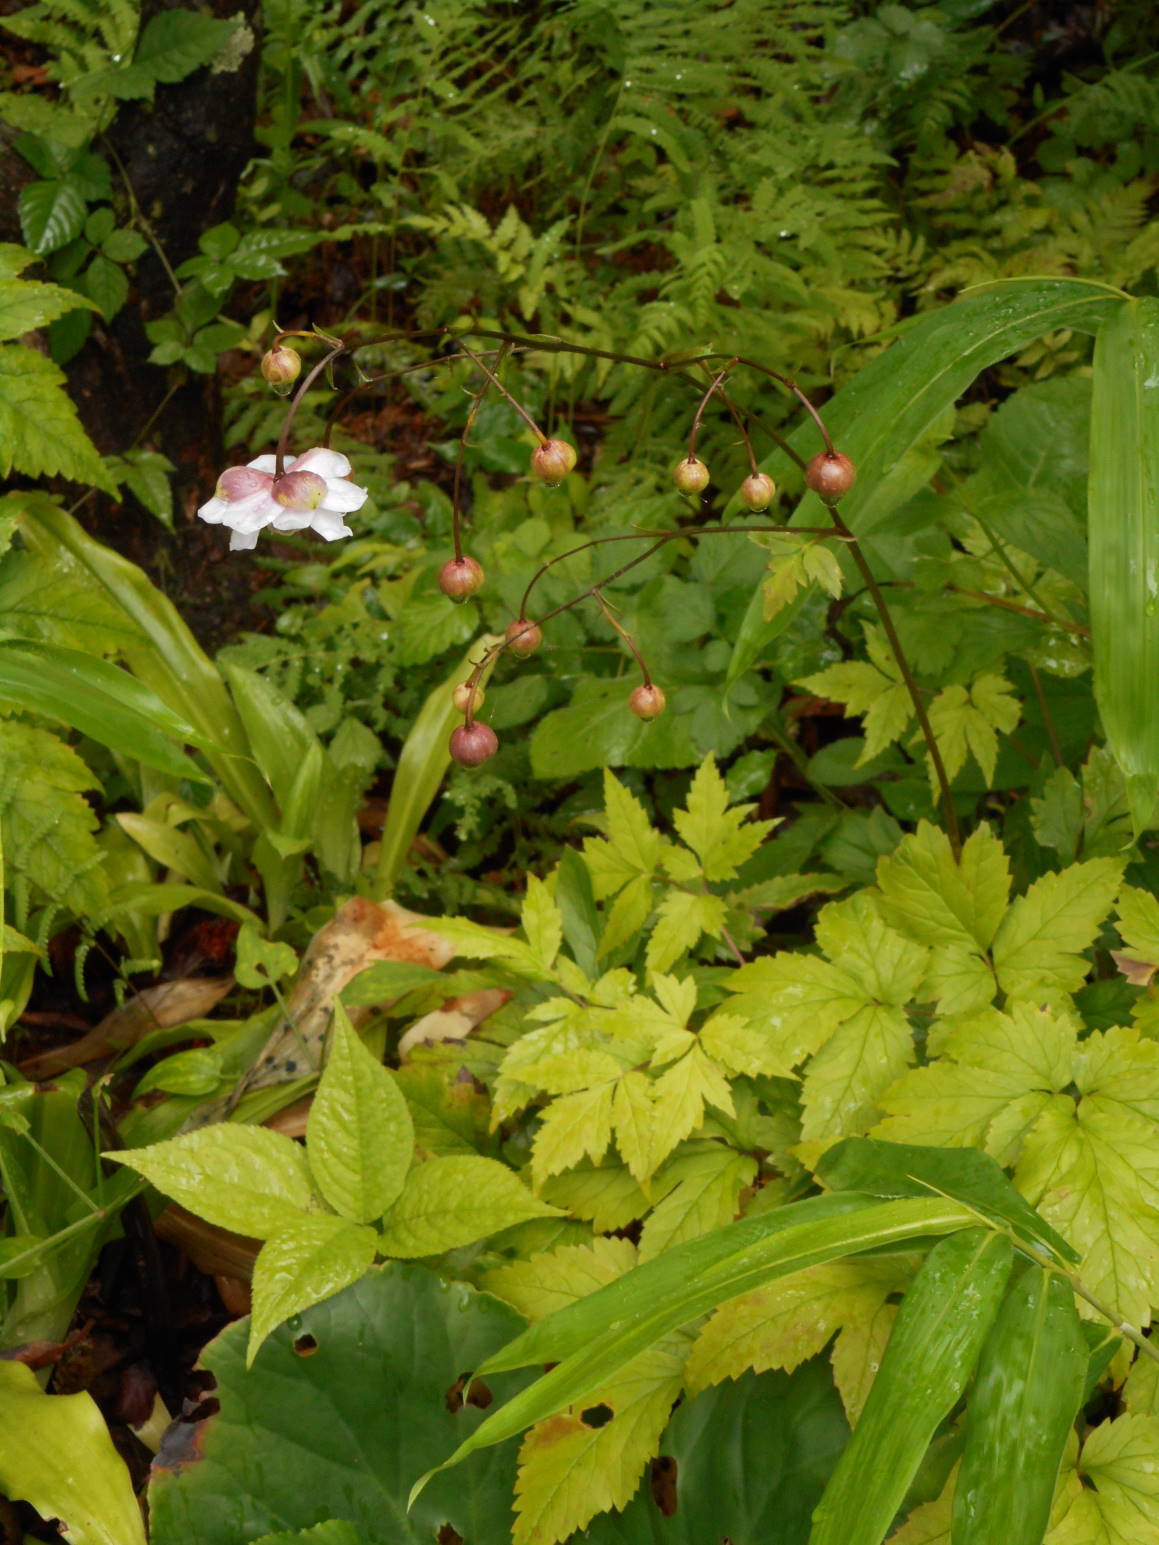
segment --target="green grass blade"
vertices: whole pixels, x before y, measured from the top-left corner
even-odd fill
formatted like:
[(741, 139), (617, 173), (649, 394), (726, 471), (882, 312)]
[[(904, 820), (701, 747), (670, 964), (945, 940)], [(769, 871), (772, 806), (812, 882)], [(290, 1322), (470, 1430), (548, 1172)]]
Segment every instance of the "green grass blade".
[[(880, 1545), (898, 1511), (936, 1429), (957, 1402), (969, 1378), (999, 1306), (1009, 1274), (1013, 1251), (1007, 1237), (971, 1228), (942, 1241), (931, 1252), (904, 1299), (878, 1373), (855, 1430), (816, 1509), (809, 1545)], [(990, 1545), (1006, 1545), (1001, 1536), (994, 1536)]]
[(1159, 300), (1143, 299), (1117, 309), (1100, 330), (1095, 348), (1088, 497), (1089, 509), (1090, 594), (1095, 693), (1107, 740), (1127, 780), (1133, 820), (1138, 831), (1153, 825), (1159, 782), (1159, 715), (1155, 710), (1155, 684), (1159, 677)]
[(978, 1373), (968, 1408), (965, 1448), (954, 1495), (951, 1538), (954, 1545), (1040, 1545), (1048, 1525), (1062, 1454), (1083, 1398), (1088, 1352), (1069, 1283), (1057, 1275), (1031, 1265), (1012, 1284), (980, 1356)]
[[(403, 747), (391, 786), (389, 808), (380, 844), (373, 894), (378, 901), (389, 896), (412, 843), (436, 795), (450, 762), (449, 741), (453, 729), (463, 718), (452, 704), (452, 690), (469, 676), (474, 665), (488, 648), (501, 641), (497, 636), (484, 635), (473, 644), (458, 666), (425, 700)], [(490, 667), (481, 680), (484, 686), (490, 674)]]
[[(486, 1419), (439, 1469), (448, 1468), (476, 1450), (500, 1442), (590, 1394), (613, 1378), (631, 1359), (671, 1331), (745, 1291), (825, 1261), (959, 1230), (974, 1222), (972, 1213), (951, 1203), (913, 1199), (880, 1203), (848, 1193), (798, 1204), (758, 1218), (749, 1219), (670, 1251), (533, 1327), (481, 1366), (480, 1375), (562, 1356), (557, 1366)], [(412, 1490), (412, 1502), (431, 1474)]]

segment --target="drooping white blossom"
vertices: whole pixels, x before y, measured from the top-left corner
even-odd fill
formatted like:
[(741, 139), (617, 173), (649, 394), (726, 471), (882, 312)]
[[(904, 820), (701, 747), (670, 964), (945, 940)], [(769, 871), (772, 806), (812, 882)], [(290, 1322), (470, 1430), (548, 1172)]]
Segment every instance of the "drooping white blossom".
[(230, 550), (254, 549), (259, 532), (268, 526), (280, 531), (312, 530), (329, 542), (353, 534), (342, 517), (360, 509), (367, 499), (367, 491), (350, 481), (351, 464), (344, 454), (319, 446), (286, 463), (281, 477), (276, 477), (276, 458), (272, 453), (259, 456), (245, 466), (230, 468), (219, 479), (214, 497), (201, 506), (197, 514), (207, 522), (225, 525), (231, 529)]

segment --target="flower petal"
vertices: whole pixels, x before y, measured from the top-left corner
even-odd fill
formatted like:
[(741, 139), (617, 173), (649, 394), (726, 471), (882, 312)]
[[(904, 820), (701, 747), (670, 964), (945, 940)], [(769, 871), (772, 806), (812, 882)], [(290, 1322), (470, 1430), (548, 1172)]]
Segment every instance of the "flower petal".
[(198, 516), (209, 523), (227, 523), (231, 511), (236, 507), (227, 501), (215, 496), (200, 507), (197, 512)]
[(271, 476), (275, 474), (277, 460), (276, 455), (269, 453), (259, 456), (245, 465)]
[(338, 513), (352, 513), (361, 508), (368, 498), (368, 491), (343, 478), (327, 478), (327, 490), (319, 508), (328, 511)]
[(257, 546), (258, 528), (251, 532), (244, 532), (236, 530), (231, 531), (230, 544), (230, 551), (249, 550)]
[(344, 478), (351, 472), (351, 464), (345, 455), (327, 448), (317, 447), (309, 450), (293, 461), (291, 471), (310, 471), (318, 474), (329, 480), (333, 478)]
[(309, 528), (317, 511), (313, 510), (297, 511), (289, 510), (279, 507), (277, 515), (272, 519), (271, 524), (275, 530), (283, 532), (294, 532)]
[(312, 529), (326, 541), (334, 541), (344, 537), (352, 536), (353, 532), (342, 520), (339, 514), (320, 509), (313, 512)]

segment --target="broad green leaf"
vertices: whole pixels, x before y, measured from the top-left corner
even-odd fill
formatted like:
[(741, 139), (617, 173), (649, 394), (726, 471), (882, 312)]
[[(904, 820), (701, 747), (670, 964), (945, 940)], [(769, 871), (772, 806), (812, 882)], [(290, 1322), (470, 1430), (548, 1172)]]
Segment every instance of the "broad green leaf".
[(954, 1407), (969, 1379), (1004, 1292), (1013, 1254), (1008, 1239), (977, 1229), (968, 1229), (935, 1245), (905, 1297), (880, 1369), (853, 1435), (815, 1511), (810, 1545), (879, 1545), (902, 1502), (936, 1428)]
[(165, 822), (134, 812), (121, 812), (115, 818), (119, 826), (157, 863), (203, 891), (216, 891), (223, 888), (211, 859), (193, 835)]
[(481, 1157), (451, 1157), (432, 1159), (412, 1169), (400, 1196), (383, 1219), (381, 1242), (382, 1253), (402, 1257), (432, 1256), (465, 1245), (531, 1218), (559, 1216), (559, 1209), (537, 1199), (505, 1164)]
[(178, 883), (157, 883), (131, 882), (117, 887), (110, 894), (106, 909), (109, 917), (133, 911), (146, 918), (175, 912), (192, 905), (261, 930), (262, 922), (251, 909), (221, 894)]
[(162, 1193), (216, 1226), (263, 1240), (296, 1223), (316, 1205), (304, 1150), (291, 1139), (265, 1128), (227, 1123), (212, 1125), (151, 1146), (105, 1155), (141, 1174)]
[(623, 1506), (632, 1498), (646, 1464), (652, 1459), (681, 1388), (688, 1337), (675, 1332), (656, 1345), (641, 1353), (608, 1384), (588, 1396), (589, 1407), (612, 1415), (600, 1425), (588, 1424), (582, 1402), (535, 1425), (521, 1443), (515, 1495), (516, 1520), (512, 1534), (513, 1545), (555, 1545), (589, 1522), (596, 1513)]
[[(415, 838), (450, 765), (449, 739), (461, 716), (451, 700), (455, 688), (470, 675), (476, 662), (501, 640), (498, 636), (483, 634), (447, 678), (429, 694), (411, 726), (394, 770), (387, 820), (381, 836), (373, 889), (374, 898), (381, 901), (390, 895)], [(481, 677), (481, 685), (486, 686), (494, 661)]]
[(1040, 1545), (1047, 1528), (1064, 1449), (1082, 1402), (1088, 1355), (1069, 1282), (1036, 1266), (1030, 1266), (1012, 1283), (982, 1350), (967, 1413), (965, 1446), (952, 1502), (954, 1545)]
[(932, 946), (961, 946), (981, 950), (988, 949), (1007, 908), (1010, 882), (1009, 864), (1001, 844), (989, 827), (981, 824), (962, 846), (960, 858), (956, 860), (947, 835), (929, 822), (920, 821), (916, 832), (905, 837), (893, 854), (882, 857), (877, 864), (877, 882), (885, 898), (882, 910), (886, 921), (918, 941)]
[(534, 1324), (568, 1304), (579, 1300), (621, 1276), (637, 1263), (636, 1246), (626, 1239), (616, 1238), (594, 1238), (590, 1244), (568, 1245), (493, 1269), (483, 1275), (481, 1286), (509, 1303)]
[(998, 983), (1009, 996), (1044, 1001), (1063, 992), (1073, 992), (1081, 985), (1091, 967), (1081, 953), (1093, 943), (1103, 920), (1108, 913), (1121, 880), (1122, 864), (1115, 859), (1095, 859), (1043, 877), (1013, 902), (994, 939), (993, 956)]
[(66, 177), (32, 181), (24, 185), (19, 195), (19, 209), (22, 235), (27, 246), (40, 257), (53, 252), (71, 242), (83, 229), (86, 210), (83, 194), (73, 179)]
[[(711, 746), (695, 743), (687, 714), (670, 712), (647, 724), (633, 716), (628, 705), (630, 687), (624, 682), (589, 676), (582, 679), (567, 706), (550, 711), (539, 720), (530, 738), (531, 771), (536, 778), (571, 778), (584, 771), (621, 766), (673, 768), (694, 765)], [(722, 754), (740, 742), (753, 716), (745, 711), (734, 708), (733, 717), (739, 727), (730, 745), (716, 747)]]
[(309, 1167), (323, 1199), (343, 1217), (364, 1224), (380, 1218), (402, 1193), (414, 1147), (414, 1128), (407, 1102), (393, 1074), (368, 1051), (339, 1004), (335, 1010), (327, 1061), (308, 1116), (306, 1134)]
[[(480, 1369), (480, 1373), (563, 1359), (528, 1390), (488, 1417), (478, 1431), (447, 1460), (442, 1468), (459, 1462), (474, 1450), (500, 1441), (582, 1399), (616, 1376), (636, 1355), (701, 1314), (763, 1282), (852, 1253), (966, 1227), (970, 1215), (953, 1205), (908, 1201), (869, 1206), (848, 1194), (804, 1203), (752, 1218), (677, 1246), (525, 1333)], [(412, 1500), (430, 1479), (428, 1475), (415, 1485)]]
[(20, 1361), (0, 1361), (0, 1488), (10, 1500), (29, 1502), (45, 1519), (59, 1519), (75, 1545), (145, 1545), (145, 1531), (129, 1472), (113, 1445), (104, 1418), (88, 1392), (65, 1395), (45, 1395), (32, 1370)]
[(7, 477), (14, 472), (31, 477), (58, 476), (114, 494), (115, 486), (82, 426), (74, 406), (66, 391), (65, 374), (50, 360), (35, 350), (17, 343), (0, 343), (0, 476)]
[(235, 977), (241, 985), (252, 990), (261, 990), (295, 972), (298, 966), (298, 956), (290, 944), (264, 939), (257, 928), (247, 923), (239, 930), (236, 941)]
[(294, 1315), (330, 1297), (359, 1280), (373, 1264), (378, 1242), (376, 1231), (332, 1216), (302, 1216), (267, 1238), (255, 1260), (252, 1286), (253, 1302), (245, 1362), (249, 1369), (262, 1343), (281, 1324)]
[(1151, 821), (1159, 775), (1159, 728), (1151, 708), (1150, 685), (1159, 669), (1159, 630), (1154, 583), (1159, 557), (1159, 300), (1143, 298), (1118, 306), (1100, 329), (1095, 346), (1089, 477), (1090, 594), (1095, 694), (1107, 741), (1125, 775), (1136, 829), (1144, 829)]
[(121, 610), (98, 590), (64, 553), (52, 561), (39, 554), (15, 551), (8, 554), (0, 565), (0, 613), (9, 629), (43, 645), (67, 645), (71, 651), (97, 655), (121, 652), (141, 642), (141, 635), (127, 620)]
[(363, 1537), (360, 1530), (350, 1521), (343, 1519), (328, 1519), (308, 1529), (280, 1532), (262, 1535), (259, 1540), (254, 1541), (254, 1545), (362, 1545)]
[(0, 340), (12, 340), (37, 329), (78, 308), (95, 309), (93, 302), (73, 290), (52, 284), (5, 278), (0, 280)]
[(176, 9), (153, 15), (143, 28), (131, 63), (109, 67), (81, 76), (73, 85), (73, 98), (80, 101), (107, 94), (121, 100), (152, 99), (156, 85), (176, 83), (211, 61), (228, 43), (239, 23), (211, 18), (189, 9)]
[(688, 1359), (685, 1378), (691, 1395), (710, 1385), (739, 1377), (749, 1369), (759, 1372), (776, 1367), (790, 1371), (819, 1352), (846, 1326), (869, 1323), (890, 1295), (903, 1289), (909, 1274), (895, 1261), (832, 1261), (755, 1290), (725, 1304), (712, 1315), (697, 1336)]
[(0, 826), (9, 887), (17, 876), (38, 895), (83, 916), (100, 916), (107, 895), (102, 853), (93, 836), (98, 821), (82, 792), (94, 785), (93, 775), (76, 752), (48, 732), (11, 720), (2, 726), (3, 759), (0, 765)]
[(998, 1228), (1007, 1228), (1032, 1249), (1045, 1250), (1071, 1264), (1079, 1259), (1077, 1252), (1031, 1209), (992, 1157), (972, 1147), (949, 1150), (853, 1137), (828, 1148), (817, 1168), (818, 1176), (829, 1188), (896, 1197), (940, 1194), (971, 1207)]
[[(477, 1425), (484, 1415), (460, 1379), (518, 1330), (522, 1321), (505, 1303), (421, 1267), (374, 1267), (354, 1286), (303, 1313), (293, 1327), (283, 1326), (264, 1343), (251, 1369), (245, 1368), (246, 1323), (234, 1323), (204, 1350), (201, 1362), (214, 1375), (220, 1410), (199, 1426), (197, 1462), (166, 1445), (149, 1472), (151, 1545), (238, 1545), (271, 1532), (314, 1528), (320, 1545), (332, 1545), (322, 1532), (330, 1521), (350, 1520), (360, 1542), (433, 1545), (442, 1530), (479, 1544), (510, 1539), (515, 1447), (492, 1451), (429, 1490), (408, 1516), (405, 1495), (414, 1478)], [(488, 1394), (502, 1402), (527, 1376), (499, 1376), (488, 1381)]]

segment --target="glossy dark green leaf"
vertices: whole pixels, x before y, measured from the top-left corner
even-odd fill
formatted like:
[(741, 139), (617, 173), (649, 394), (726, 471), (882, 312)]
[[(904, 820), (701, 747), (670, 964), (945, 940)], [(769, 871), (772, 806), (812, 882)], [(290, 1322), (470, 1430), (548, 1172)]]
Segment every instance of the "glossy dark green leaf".
[(1043, 1220), (1016, 1190), (996, 1161), (983, 1151), (971, 1148), (948, 1148), (890, 1143), (856, 1136), (837, 1143), (824, 1154), (816, 1172), (834, 1190), (863, 1192), (881, 1196), (928, 1196), (939, 1193), (971, 1207), (1000, 1227), (1007, 1227), (1037, 1253), (1043, 1250), (1073, 1264), (1079, 1260), (1079, 1254)]
[(1081, 1404), (1089, 1355), (1070, 1285), (1057, 1275), (1031, 1265), (1013, 1281), (984, 1346), (968, 1408), (965, 1447), (953, 1497), (952, 1545), (1040, 1545), (1048, 1524), (1063, 1451)]
[[(149, 1494), (153, 1545), (247, 1545), (267, 1534), (306, 1529), (329, 1520), (350, 1520), (373, 1545), (432, 1545), (445, 1524), (471, 1545), (509, 1540), (515, 1457), (513, 1449), (477, 1457), (464, 1471), (432, 1486), (408, 1517), (405, 1498), (411, 1481), (480, 1421), (479, 1401), (464, 1400), (456, 1385), (464, 1371), (479, 1364), (523, 1322), (509, 1306), (423, 1269), (396, 1265), (374, 1269), (355, 1285), (275, 1331), (263, 1346), (250, 1372), (244, 1371), (246, 1324), (235, 1323), (204, 1351), (203, 1364), (215, 1375), (220, 1410), (195, 1429), (173, 1429), (154, 1465)], [(487, 1380), (492, 1397), (502, 1400), (520, 1385), (523, 1375)]]
[(937, 1427), (955, 1405), (969, 1379), (1002, 1298), (1010, 1270), (1013, 1250), (1006, 1237), (970, 1228), (942, 1241), (932, 1250), (903, 1300), (886, 1352), (853, 1435), (816, 1510), (809, 1545), (881, 1545), (913, 1479)]

